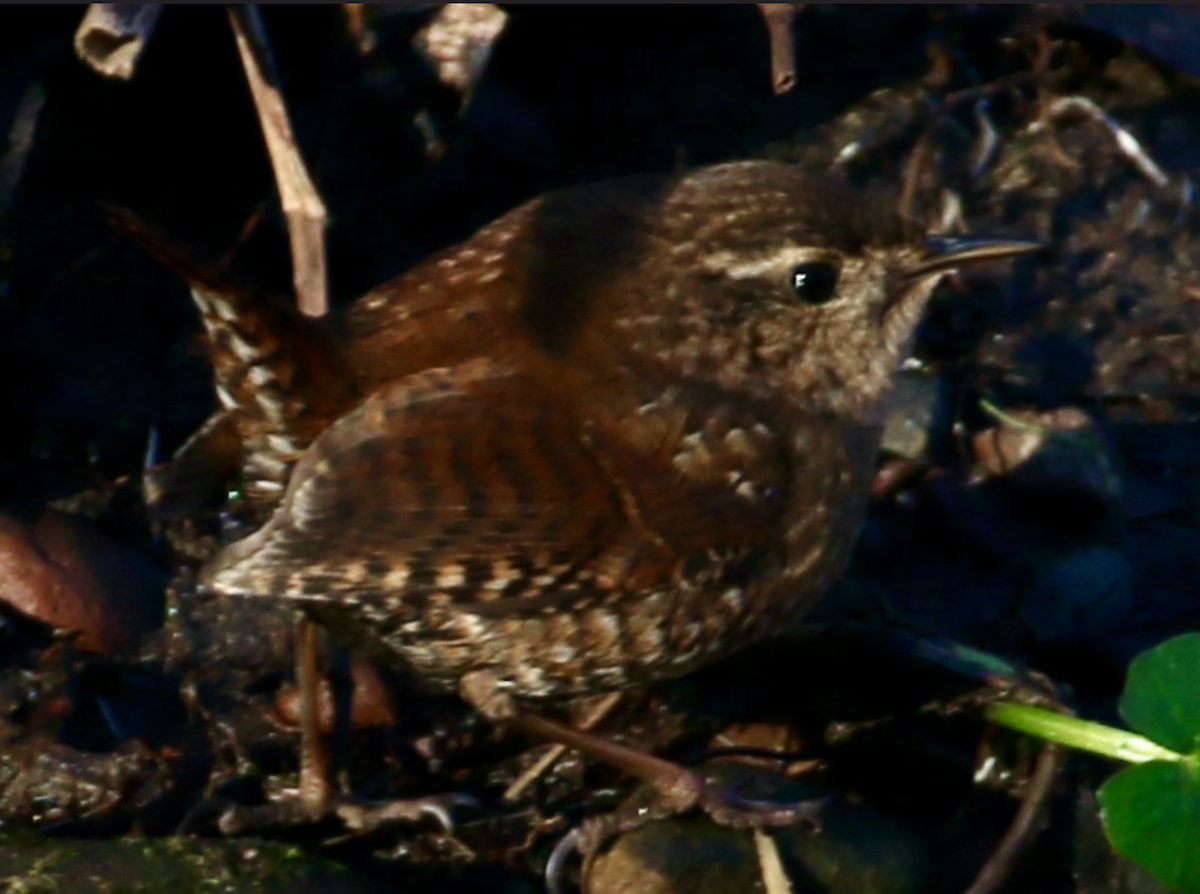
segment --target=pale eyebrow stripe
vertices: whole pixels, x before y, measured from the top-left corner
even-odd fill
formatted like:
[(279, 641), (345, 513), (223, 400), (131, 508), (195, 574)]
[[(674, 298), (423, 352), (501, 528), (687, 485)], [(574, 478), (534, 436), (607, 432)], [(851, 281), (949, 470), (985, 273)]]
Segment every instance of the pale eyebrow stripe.
[(771, 253), (745, 259), (735, 262), (736, 255), (728, 252), (719, 252), (705, 259), (705, 266), (735, 280), (754, 278), (781, 268), (811, 261), (829, 260), (829, 252), (808, 246), (787, 246)]

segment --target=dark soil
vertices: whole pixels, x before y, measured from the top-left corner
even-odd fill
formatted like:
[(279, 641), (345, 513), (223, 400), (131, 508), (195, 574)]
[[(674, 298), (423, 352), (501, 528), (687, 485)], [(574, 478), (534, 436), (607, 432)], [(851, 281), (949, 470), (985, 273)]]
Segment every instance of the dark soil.
[[(1200, 624), (1200, 252), (1193, 179), (1200, 173), (1200, 86), (1194, 48), (1200, 17), (1191, 7), (811, 6), (795, 18), (798, 87), (773, 95), (766, 29), (754, 5), (656, 7), (516, 6), (469, 90), (445, 84), (413, 43), (438, 10), (395, 12), (374, 22), (375, 49), (356, 51), (341, 7), (262, 7), (298, 142), (327, 207), (330, 293), (338, 306), (542, 190), (606, 176), (763, 156), (831, 170), (865, 187), (885, 186), (933, 231), (1038, 238), (1043, 253), (951, 279), (924, 322), (880, 468), (877, 499), (850, 573), (808, 621), (782, 642), (625, 701), (602, 730), (690, 762), (721, 741), (797, 752), (771, 768), (811, 766), (817, 790), (850, 797), (900, 825), (910, 868), (890, 889), (938, 894), (966, 889), (1012, 819), (1031, 756), (1017, 740), (987, 730), (973, 705), (994, 689), (962, 666), (936, 667), (888, 634), (957, 640), (1048, 676), (1082, 715), (1113, 723), (1126, 665), (1139, 651)], [(384, 890), (540, 890), (539, 872), (554, 841), (584, 817), (614, 808), (630, 791), (623, 777), (569, 756), (513, 805), (499, 795), (541, 748), (486, 724), (455, 699), (433, 699), (392, 669), (374, 671), (378, 712), (340, 745), (349, 790), (368, 799), (459, 792), (477, 799), (450, 836), (428, 821), (347, 837), (334, 825), (258, 828), (222, 841), (216, 821), (227, 806), (260, 804), (295, 780), (297, 735), (286, 721), (292, 641), (290, 608), (210, 600), (189, 586), (197, 563), (232, 532), (220, 505), (159, 526), (149, 520), (140, 489), (149, 441), (165, 460), (214, 410), (202, 330), (183, 283), (106, 225), (102, 205), (127, 207), (263, 289), (291, 294), (288, 242), (261, 133), (223, 9), (168, 7), (131, 82), (106, 81), (75, 59), (70, 44), (82, 6), (0, 9), (0, 123), (10, 135), (0, 169), (0, 506), (14, 532), (77, 524), (111, 544), (114, 569), (74, 578), (66, 590), (148, 600), (128, 625), (151, 633), (111, 648), (61, 634), (11, 607), (12, 580), (0, 580), (0, 890), (163, 890), (218, 879), (231, 890)], [(1064, 764), (1036, 838), (1000, 891), (1147, 891), (1154, 885), (1109, 852), (1096, 823), (1095, 788), (1112, 767), (1075, 757)], [(1004, 770), (981, 784), (972, 772), (992, 746)], [(986, 408), (1032, 423), (1032, 440), (1019, 438)], [(789, 701), (763, 697), (785, 679)]]

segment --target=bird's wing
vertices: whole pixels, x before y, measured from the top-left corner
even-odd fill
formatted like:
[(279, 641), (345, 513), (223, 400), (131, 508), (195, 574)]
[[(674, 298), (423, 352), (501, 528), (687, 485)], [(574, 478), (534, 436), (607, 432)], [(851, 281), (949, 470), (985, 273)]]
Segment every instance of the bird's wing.
[(665, 585), (715, 568), (764, 544), (771, 528), (772, 511), (716, 483), (691, 481), (671, 465), (669, 443), (653, 449), (625, 440), (620, 429), (595, 423), (560, 390), (483, 360), (409, 376), (382, 388), (322, 434), (298, 463), (281, 506), (264, 528), (220, 553), (203, 574), (217, 592), (270, 595), (321, 601), (386, 599), (405, 615), (433, 597), (500, 614), (546, 600)]

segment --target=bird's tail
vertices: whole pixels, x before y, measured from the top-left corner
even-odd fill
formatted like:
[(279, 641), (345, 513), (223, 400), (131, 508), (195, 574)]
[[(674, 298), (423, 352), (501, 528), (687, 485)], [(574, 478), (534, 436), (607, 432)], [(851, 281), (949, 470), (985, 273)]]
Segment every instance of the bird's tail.
[[(317, 435), (358, 402), (359, 394), (340, 344), (324, 321), (303, 316), (290, 300), (250, 288), (189, 248), (185, 244), (127, 210), (106, 205), (105, 212), (111, 224), (187, 283), (208, 335), (218, 412), (179, 452), (147, 493), (152, 502), (164, 503), (173, 485), (187, 488), (187, 480), (213, 464), (196, 458), (214, 452), (226, 466), (231, 459), (241, 478), (241, 490), (252, 509), (269, 509), (279, 500), (294, 462)], [(209, 451), (209, 431), (220, 449)], [(231, 450), (233, 437), (239, 446)]]

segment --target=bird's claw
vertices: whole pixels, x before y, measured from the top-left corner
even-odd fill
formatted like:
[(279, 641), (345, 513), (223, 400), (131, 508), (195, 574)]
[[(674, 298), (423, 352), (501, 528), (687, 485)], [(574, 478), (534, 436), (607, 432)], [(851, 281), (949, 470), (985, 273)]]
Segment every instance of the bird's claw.
[(426, 818), (432, 818), (440, 825), (443, 832), (451, 835), (454, 831), (454, 821), (452, 811), (458, 808), (477, 808), (480, 804), (474, 797), (454, 792), (411, 799), (400, 799), (378, 804), (365, 804), (348, 801), (337, 804), (333, 810), (349, 831), (368, 832), (395, 821), (418, 822)]
[(316, 807), (297, 797), (286, 797), (268, 804), (249, 806), (238, 804), (227, 805), (220, 813), (217, 826), (222, 835), (233, 837), (272, 827), (291, 827), (319, 822), (336, 817), (347, 831), (355, 834), (368, 833), (394, 822), (418, 823), (430, 818), (436, 821), (444, 833), (453, 834), (455, 826), (453, 812), (460, 808), (478, 808), (478, 800), (461, 793), (448, 793), (408, 799), (399, 799), (383, 802), (358, 802), (344, 797), (325, 807)]
[(719, 788), (706, 781), (696, 804), (717, 824), (731, 828), (746, 828), (759, 829), (771, 827), (782, 827), (803, 824), (810, 826), (814, 832), (822, 831), (822, 817), (829, 799), (808, 799), (791, 802), (782, 802), (744, 797), (728, 786)]

